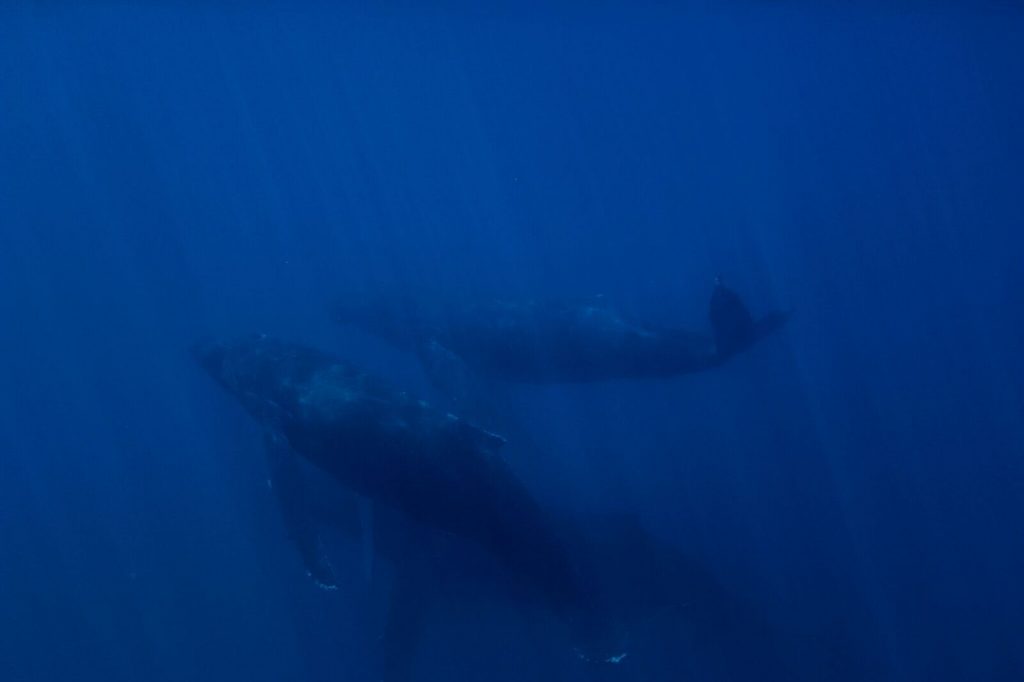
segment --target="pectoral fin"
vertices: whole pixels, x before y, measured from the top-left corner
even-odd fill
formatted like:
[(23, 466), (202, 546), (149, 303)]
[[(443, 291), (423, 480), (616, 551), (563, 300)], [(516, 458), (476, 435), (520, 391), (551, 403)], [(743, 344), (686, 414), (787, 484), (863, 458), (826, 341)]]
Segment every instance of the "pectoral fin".
[(263, 438), (270, 471), (270, 482), (289, 538), (297, 550), (309, 576), (323, 589), (337, 589), (337, 581), (334, 571), (325, 551), (319, 532), (319, 525), (308, 502), (304, 477), (300, 462), (283, 435), (274, 431), (268, 431)]

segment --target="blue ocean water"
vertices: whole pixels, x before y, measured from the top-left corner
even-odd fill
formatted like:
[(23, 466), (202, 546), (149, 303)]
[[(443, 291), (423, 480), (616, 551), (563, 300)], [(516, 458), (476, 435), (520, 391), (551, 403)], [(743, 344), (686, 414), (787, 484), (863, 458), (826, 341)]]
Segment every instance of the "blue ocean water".
[[(713, 647), (678, 653), (643, 646), (612, 673), (596, 673), (563, 655), (567, 645), (516, 603), (447, 603), (428, 619), (414, 666), (415, 680), (635, 679), (740, 680), (1024, 680), (1024, 282), (1021, 190), (1024, 186), (1024, 14), (1017, 3), (710, 2), (478, 7), (467, 3), (98, 3), (13, 2), (0, 9), (0, 676), (4, 680), (376, 680), (374, 654), (390, 599), (386, 582), (366, 579), (359, 547), (339, 548), (342, 589), (326, 594), (306, 579), (268, 492), (259, 429), (198, 370), (187, 351), (195, 339), (263, 332), (329, 349), (430, 398), (433, 390), (414, 357), (331, 321), (327, 306), (337, 297), (563, 299), (600, 294), (645, 320), (704, 329), (713, 281), (719, 274), (757, 310), (793, 309), (787, 328), (715, 371), (670, 379), (561, 386), (495, 386), (496, 405), (528, 442), (513, 465), (542, 501), (581, 509), (628, 512), (655, 536), (687, 553), (771, 626), (772, 644), (720, 628)], [(711, 662), (768, 647), (779, 667)]]

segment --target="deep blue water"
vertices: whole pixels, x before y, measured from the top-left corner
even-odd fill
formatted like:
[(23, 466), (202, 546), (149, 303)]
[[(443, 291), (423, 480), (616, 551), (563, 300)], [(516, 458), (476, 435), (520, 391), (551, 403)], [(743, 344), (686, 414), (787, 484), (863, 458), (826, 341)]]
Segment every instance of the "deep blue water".
[[(652, 532), (696, 557), (732, 592), (755, 604), (778, 633), (778, 653), (793, 680), (1024, 680), (1024, 221), (1024, 14), (1015, 3), (819, 3), (724, 0), (692, 3), (599, 3), (594, 7), (476, 9), (448, 3), (380, 3), (376, 9), (317, 3), (84, 3), (7, 3), (0, 13), (0, 678), (7, 680), (370, 680), (388, 592), (350, 565), (338, 593), (319, 592), (304, 576), (266, 489), (259, 431), (193, 364), (186, 350), (195, 338), (265, 332), (330, 349), (428, 396), (431, 390), (414, 358), (331, 322), (326, 307), (337, 295), (571, 297), (601, 294), (648, 320), (703, 328), (713, 279), (719, 273), (759, 311), (778, 306), (796, 311), (786, 330), (716, 371), (676, 379), (563, 387), (502, 387), (503, 402), (542, 454), (515, 463), (538, 496), (580, 508), (629, 510)], [(433, 620), (416, 663), (417, 680), (585, 679), (513, 604), (474, 612), (454, 607)], [(697, 660), (691, 669), (660, 668), (664, 679), (722, 679)], [(756, 647), (739, 635), (724, 648)], [(772, 679), (745, 671), (732, 679)]]

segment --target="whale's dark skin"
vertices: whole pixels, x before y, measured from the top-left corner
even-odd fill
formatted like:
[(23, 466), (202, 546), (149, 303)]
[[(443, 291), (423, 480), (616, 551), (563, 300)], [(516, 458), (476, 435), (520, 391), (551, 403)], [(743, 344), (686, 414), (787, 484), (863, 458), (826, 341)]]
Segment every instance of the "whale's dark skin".
[[(389, 566), (393, 584), (387, 621), (381, 637), (383, 680), (409, 680), (419, 638), (437, 611), (447, 618), (451, 608), (457, 613), (493, 606), (515, 604), (517, 609), (547, 607), (544, 596), (476, 545), (412, 522), (391, 510), (377, 508), (367, 524), (360, 498), (291, 451), (281, 439), (267, 439), (272, 486), (290, 537), (309, 574), (322, 587), (333, 585), (337, 578), (324, 549), (339, 540), (358, 544)], [(647, 534), (629, 515), (570, 512), (564, 510), (552, 513), (581, 580), (593, 593), (595, 610), (618, 632), (620, 643), (629, 640), (629, 679), (665, 679), (666, 661), (678, 656), (718, 672), (724, 679), (755, 661), (759, 675), (774, 661), (754, 652), (771, 644), (768, 631), (748, 607), (726, 591), (697, 561)], [(349, 579), (366, 567), (347, 567)], [(608, 667), (597, 660), (579, 664)]]
[(598, 382), (607, 380), (665, 378), (715, 368), (783, 326), (789, 314), (776, 311), (754, 320), (736, 293), (718, 282), (709, 303), (711, 333), (654, 325), (621, 314), (600, 298), (582, 303), (556, 302), (493, 302), (449, 310), (437, 316), (425, 316), (413, 305), (397, 303), (392, 304), (336, 303), (332, 311), (337, 321), (363, 329), (405, 349), (417, 351), (430, 370), (443, 367), (449, 373), (460, 364), (477, 374), (514, 382), (542, 384)]
[[(448, 533), (483, 548), (506, 570), (529, 583), (551, 608), (568, 620), (585, 621), (590, 615), (589, 594), (577, 578), (560, 533), (499, 454), (503, 440), (450, 414), (435, 409), (376, 378), (316, 350), (261, 337), (254, 337), (232, 344), (199, 344), (194, 351), (201, 365), (262, 424), (272, 442), (286, 446), (349, 489), (428, 528)], [(314, 571), (317, 552), (314, 539), (306, 562)], [(303, 524), (288, 522), (293, 534), (302, 537)], [(328, 573), (316, 576), (329, 583)]]
[[(697, 648), (728, 660), (764, 636), (758, 621), (697, 564), (652, 540), (634, 524), (614, 518), (588, 520), (542, 510), (499, 457), (500, 438), (429, 406), (350, 366), (317, 351), (260, 337), (231, 344), (198, 344), (193, 351), (201, 364), (262, 425), (272, 486), (289, 536), (312, 577), (324, 587), (338, 583), (320, 532), (326, 526), (366, 541), (368, 524), (374, 551), (396, 566), (390, 613), (383, 638), (385, 681), (407, 681), (424, 614), (438, 596), (447, 599), (473, 588), (547, 608), (564, 621), (592, 661), (620, 651), (620, 632), (609, 625), (669, 618), (663, 631), (679, 631), (679, 617), (693, 624)], [(354, 492), (374, 502), (377, 508), (367, 525)]]

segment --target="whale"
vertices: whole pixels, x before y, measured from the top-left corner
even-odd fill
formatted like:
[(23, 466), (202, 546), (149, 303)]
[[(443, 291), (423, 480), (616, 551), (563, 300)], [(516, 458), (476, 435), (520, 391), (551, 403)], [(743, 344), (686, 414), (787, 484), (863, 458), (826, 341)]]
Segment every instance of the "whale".
[(616, 380), (668, 378), (717, 368), (783, 327), (791, 313), (775, 310), (755, 319), (737, 293), (717, 280), (708, 305), (709, 332), (653, 324), (619, 312), (604, 296), (576, 301), (533, 300), (517, 301), (494, 300), (465, 306), (447, 306), (431, 315), (411, 301), (336, 300), (331, 309), (336, 322), (362, 330), (396, 346), (416, 353), (434, 384), (450, 394), (479, 376), (526, 384), (585, 383)]
[[(396, 682), (410, 679), (424, 632), (453, 613), (476, 613), (476, 619), (498, 608), (546, 610), (543, 597), (484, 551), (447, 533), (436, 532), (387, 509), (377, 509), (367, 517), (364, 500), (297, 456), (280, 437), (268, 433), (264, 440), (270, 487), (278, 504), (287, 538), (313, 584), (330, 591), (343, 581), (390, 579), (391, 591), (377, 655), (383, 679)], [(579, 665), (593, 668), (599, 678), (601, 669), (625, 665), (632, 676), (610, 675), (614, 679), (664, 679), (666, 652), (711, 666), (727, 661), (732, 668), (718, 669), (722, 675), (735, 674), (737, 660), (771, 638), (749, 607), (723, 586), (701, 562), (647, 532), (635, 517), (625, 512), (552, 510), (553, 523), (561, 529), (580, 579), (590, 586), (596, 607), (620, 640), (629, 640), (629, 648), (595, 657), (580, 647), (570, 653)], [(332, 556), (363, 556), (360, 566), (335, 569)], [(767, 665), (761, 659), (756, 667), (763, 672)]]
[(439, 600), (453, 601), (481, 591), (512, 604), (543, 608), (563, 624), (581, 664), (603, 669), (627, 664), (639, 628), (659, 621), (667, 632), (678, 632), (680, 620), (690, 624), (696, 652), (719, 651), (718, 659), (730, 661), (765, 638), (765, 629), (748, 607), (722, 586), (701, 563), (647, 534), (638, 522), (625, 515), (571, 512), (539, 503), (500, 455), (505, 439), (435, 407), (325, 352), (259, 335), (229, 342), (204, 341), (193, 345), (192, 354), (209, 376), (243, 407), (262, 432), (268, 477), (290, 543), (315, 585), (332, 590), (341, 580), (329, 552), (329, 530), (359, 543), (363, 549), (363, 573), (370, 573), (378, 557), (392, 566), (392, 589), (381, 647), (382, 680), (408, 681), (425, 619)]
[(562, 526), (545, 511), (499, 453), (505, 439), (424, 402), (369, 373), (321, 351), (256, 334), (238, 341), (223, 343), (204, 341), (193, 346), (193, 355), (210, 376), (235, 399), (263, 430), (273, 486), (277, 489), (283, 519), (310, 575), (321, 585), (331, 588), (337, 580), (315, 523), (310, 523), (312, 504), (300, 494), (301, 472), (295, 462), (308, 465), (387, 514), (397, 515), (404, 524), (434, 536), (451, 537), (481, 553), (502, 573), (511, 576), (570, 627), (585, 646), (604, 647), (606, 638), (591, 588), (578, 575)]

